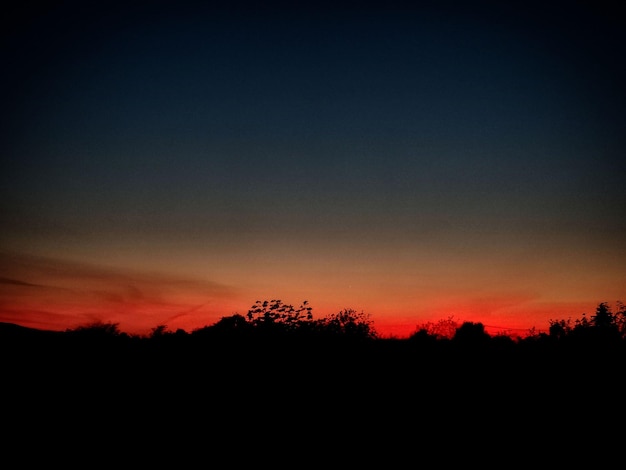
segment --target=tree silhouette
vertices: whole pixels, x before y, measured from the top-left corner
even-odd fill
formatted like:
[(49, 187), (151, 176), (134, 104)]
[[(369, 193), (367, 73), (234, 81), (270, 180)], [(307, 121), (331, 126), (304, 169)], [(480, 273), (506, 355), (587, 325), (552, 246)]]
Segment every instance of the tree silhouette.
[(331, 314), (317, 321), (318, 329), (327, 335), (340, 336), (345, 338), (360, 339), (376, 339), (378, 335), (373, 326), (373, 322), (368, 315), (363, 312), (357, 312), (356, 310), (347, 308), (342, 310), (335, 314)]
[(248, 330), (250, 325), (249, 324), (244, 316), (240, 314), (236, 314), (226, 317), (222, 317), (219, 321), (215, 323), (214, 327), (217, 331), (225, 333), (229, 333)]
[(596, 313), (591, 317), (594, 326), (599, 328), (603, 328), (612, 326), (615, 324), (614, 320), (614, 316), (609, 305), (605, 302), (601, 302), (596, 309)]
[(452, 339), (460, 325), (458, 323), (453, 316), (449, 316), (448, 318), (439, 320), (436, 322), (428, 322), (420, 324), (416, 327), (416, 331), (409, 336), (419, 334), (420, 337), (426, 334), (434, 337), (437, 339)]
[(571, 324), (571, 319), (565, 319), (555, 320), (549, 319), (549, 336), (554, 339), (558, 340), (563, 338), (570, 334), (573, 328)]
[(602, 301), (596, 308), (595, 314), (588, 317), (584, 312), (581, 317), (574, 320), (573, 325), (571, 319), (550, 320), (549, 334), (550, 338), (556, 341), (563, 342), (571, 345), (575, 344), (579, 346), (583, 345), (606, 346), (623, 342), (625, 336), (624, 323), (624, 309), (622, 303), (618, 303), (618, 310), (614, 313), (608, 303)]
[(281, 299), (268, 300), (262, 301), (258, 300), (248, 311), (246, 317), (249, 323), (262, 330), (276, 332), (292, 332), (305, 327), (308, 323), (313, 321), (312, 308), (308, 305), (308, 301), (304, 301), (299, 308), (294, 308), (293, 305), (285, 304)]
[(455, 343), (474, 346), (482, 345), (491, 339), (490, 335), (485, 330), (484, 325), (480, 322), (474, 322), (466, 321), (457, 329), (455, 334), (452, 339)]
[(167, 334), (168, 334), (167, 327), (166, 325), (159, 325), (151, 329), (150, 339), (151, 338), (157, 338), (162, 337)]

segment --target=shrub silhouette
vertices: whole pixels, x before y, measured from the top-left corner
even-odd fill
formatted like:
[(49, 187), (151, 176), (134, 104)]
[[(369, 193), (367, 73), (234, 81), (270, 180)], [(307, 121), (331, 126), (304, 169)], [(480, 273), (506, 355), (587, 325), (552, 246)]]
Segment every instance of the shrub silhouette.
[(74, 329), (69, 329), (65, 330), (72, 336), (77, 337), (89, 338), (92, 339), (116, 337), (122, 334), (119, 327), (119, 323), (105, 322), (101, 322), (97, 321), (84, 325), (78, 327)]
[(459, 326), (458, 322), (454, 320), (453, 316), (450, 316), (446, 319), (442, 319), (436, 322), (428, 322), (418, 325), (415, 332), (408, 337), (416, 336), (422, 337), (425, 335), (431, 336), (436, 339), (452, 339), (456, 333)]
[(476, 323), (467, 321), (462, 323), (462, 324), (456, 331), (452, 339), (454, 342), (463, 344), (476, 345), (484, 344), (491, 339), (491, 336), (486, 332), (483, 324), (479, 322)]

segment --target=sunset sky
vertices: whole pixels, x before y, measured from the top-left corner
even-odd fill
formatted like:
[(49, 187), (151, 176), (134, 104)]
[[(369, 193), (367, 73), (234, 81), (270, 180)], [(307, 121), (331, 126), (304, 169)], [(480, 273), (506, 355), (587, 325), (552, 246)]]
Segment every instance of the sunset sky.
[(317, 318), (348, 308), (368, 314), (381, 335), (406, 336), (422, 323), (444, 319), (483, 322), (491, 332), (547, 330), (550, 320), (593, 314), (598, 303), (626, 301), (626, 17), (608, 2), (414, 2), (411, 8), (393, 2), (340, 4), (295, 2), (291, 7), (225, 1), (222, 8), (184, 0), (173, 2), (23, 2), (17, 10), (5, 12), (1, 30), (0, 227), (0, 321), (59, 331), (97, 321), (118, 323), (121, 331), (145, 335), (158, 325), (190, 331), (236, 313), (244, 314), (258, 300), (280, 299), (297, 307), (307, 299)]

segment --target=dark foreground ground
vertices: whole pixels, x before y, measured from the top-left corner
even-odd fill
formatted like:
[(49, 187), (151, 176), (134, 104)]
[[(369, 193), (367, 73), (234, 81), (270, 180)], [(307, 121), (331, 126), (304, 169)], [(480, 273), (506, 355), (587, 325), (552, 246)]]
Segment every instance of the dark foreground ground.
[(427, 458), (442, 462), (481, 462), (484, 466), (497, 461), (507, 468), (512, 458), (519, 466), (523, 462), (566, 463), (573, 459), (604, 469), (604, 463), (624, 455), (623, 431), (626, 356), (623, 346), (564, 347), (546, 343), (522, 346), (502, 341), (477, 345), (399, 340), (352, 341), (248, 340), (197, 341), (169, 339), (161, 342), (105, 341), (90, 339), (71, 340), (53, 333), (22, 330), (2, 333), (2, 405), (4, 409), (5, 449), (53, 448), (75, 458), (77, 450), (102, 459), (140, 454), (147, 461), (168, 461), (174, 452), (181, 459), (199, 452), (207, 458), (228, 458), (231, 466), (248, 466), (251, 462), (293, 467), (322, 462), (354, 466), (378, 463), (392, 468), (408, 462), (416, 465)]

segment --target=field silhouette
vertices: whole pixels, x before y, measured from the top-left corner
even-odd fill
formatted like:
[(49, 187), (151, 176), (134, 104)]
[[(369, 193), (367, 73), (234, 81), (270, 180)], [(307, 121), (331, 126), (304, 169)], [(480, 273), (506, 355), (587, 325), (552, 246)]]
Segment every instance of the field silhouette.
[[(314, 320), (306, 303), (296, 309), (279, 301), (259, 302), (246, 314), (222, 318), (218, 323), (192, 331), (170, 331), (163, 325), (154, 328), (149, 336), (133, 336), (120, 331), (115, 323), (98, 323), (60, 332), (34, 329), (6, 323), (0, 325), (0, 340), (3, 363), (3, 390), (5, 409), (20, 410), (6, 425), (17, 435), (27, 435), (32, 441), (56, 435), (63, 429), (80, 442), (114, 431), (116, 446), (138, 439), (178, 439), (197, 428), (216, 455), (241, 438), (254, 441), (251, 445), (285, 446), (298, 455), (315, 451), (315, 459), (333, 452), (366, 464), (371, 447), (401, 445), (423, 452), (441, 444), (468, 450), (472, 445), (486, 445), (524, 462), (541, 449), (562, 463), (574, 458), (563, 447), (584, 439), (584, 449), (577, 449), (579, 458), (588, 458), (589, 445), (597, 439), (604, 441), (590, 463), (601, 465), (623, 449), (621, 434), (610, 430), (622, 425), (626, 350), (625, 310), (621, 306), (614, 312), (603, 302), (590, 318), (551, 321), (549, 332), (514, 338), (505, 335), (489, 336), (480, 323), (465, 322), (448, 338), (428, 331), (428, 324), (406, 339), (378, 338), (368, 318), (349, 309), (323, 319)], [(387, 455), (388, 466), (403, 454)]]

